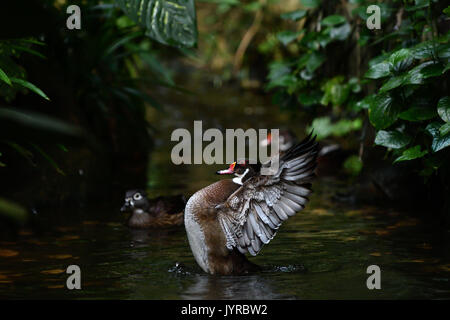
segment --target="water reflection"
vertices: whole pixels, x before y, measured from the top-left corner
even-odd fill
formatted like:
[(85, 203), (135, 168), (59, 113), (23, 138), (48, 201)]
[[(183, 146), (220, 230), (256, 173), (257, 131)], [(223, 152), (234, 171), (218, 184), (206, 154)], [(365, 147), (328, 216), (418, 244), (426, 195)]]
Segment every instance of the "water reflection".
[(267, 279), (260, 274), (237, 276), (213, 276), (204, 274), (206, 275), (195, 275), (193, 278), (193, 284), (188, 287), (181, 295), (181, 299), (226, 299), (241, 300), (264, 299), (292, 299), (296, 297), (282, 294), (276, 291), (271, 282), (271, 280)]

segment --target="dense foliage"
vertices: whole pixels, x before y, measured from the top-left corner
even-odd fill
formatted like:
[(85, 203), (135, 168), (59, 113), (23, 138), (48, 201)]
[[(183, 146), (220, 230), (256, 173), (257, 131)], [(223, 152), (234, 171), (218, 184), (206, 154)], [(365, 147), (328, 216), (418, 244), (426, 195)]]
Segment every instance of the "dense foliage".
[(385, 1), (378, 3), (381, 10), (381, 30), (369, 30), (366, 26), (366, 20), (370, 16), (365, 9), (374, 2), (360, 0), (344, 1), (302, 1), (304, 9), (283, 14), (282, 18), (295, 21), (291, 29), (277, 32), (277, 38), (287, 49), (283, 59), (271, 62), (267, 88), (275, 93), (275, 101), (281, 105), (313, 111), (321, 115), (311, 123), (320, 138), (345, 135), (356, 129), (366, 135), (367, 130), (362, 128), (365, 116), (376, 131), (375, 144), (386, 147), (395, 162), (415, 160), (422, 163), (421, 175), (428, 176), (447, 164), (450, 141), (449, 119), (448, 76), (450, 52), (448, 19), (450, 13), (442, 1), (417, 0), (413, 1)]
[[(25, 4), (39, 9), (41, 22), (38, 27), (22, 28), (24, 34), (19, 39), (11, 25), (11, 34), (0, 40), (0, 166), (5, 181), (15, 170), (18, 176), (23, 173), (21, 157), (28, 166), (38, 169), (43, 174), (46, 166), (52, 167), (58, 174), (65, 176), (79, 170), (69, 165), (70, 158), (79, 157), (80, 148), (88, 147), (95, 156), (113, 164), (116, 156), (124, 162), (124, 153), (147, 153), (151, 142), (149, 135), (150, 126), (145, 116), (147, 106), (159, 108), (161, 104), (153, 98), (153, 91), (160, 87), (176, 90), (171, 74), (160, 62), (158, 57), (162, 51), (173, 51), (157, 44), (154, 40), (175, 46), (184, 47), (195, 45), (197, 34), (193, 1), (170, 2), (158, 0), (126, 1), (122, 0), (102, 2), (91, 0), (77, 3), (81, 10), (81, 30), (70, 30), (66, 28), (67, 6), (60, 1), (47, 0)], [(24, 210), (4, 198), (0, 198), (0, 216), (16, 217), (22, 223)], [(9, 12), (17, 17), (16, 25), (27, 25), (26, 16), (21, 21), (20, 4), (17, 12)], [(2, 193), (11, 188), (2, 184)], [(151, 17), (158, 17), (158, 23), (153, 23)], [(110, 163), (110, 172), (114, 169)]]

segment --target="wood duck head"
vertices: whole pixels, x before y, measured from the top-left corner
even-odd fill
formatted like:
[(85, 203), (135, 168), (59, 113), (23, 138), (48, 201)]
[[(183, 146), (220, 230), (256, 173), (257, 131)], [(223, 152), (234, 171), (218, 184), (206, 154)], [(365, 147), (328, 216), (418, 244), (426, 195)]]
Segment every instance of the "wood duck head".
[(125, 202), (121, 209), (122, 212), (132, 212), (127, 222), (128, 226), (134, 229), (141, 229), (155, 227), (167, 227), (181, 225), (183, 222), (183, 212), (186, 202), (184, 196), (180, 195), (165, 197), (160, 197), (153, 199), (148, 198), (144, 190), (138, 189), (130, 190), (125, 193)]
[(242, 159), (244, 160), (239, 160), (235, 162), (231, 163), (227, 169), (217, 171), (216, 174), (223, 175), (228, 175), (233, 174), (236, 176), (231, 180), (235, 183), (241, 185), (250, 178), (254, 176), (260, 172), (261, 164), (257, 163), (258, 164), (252, 164), (248, 159)]
[(147, 212), (149, 208), (149, 201), (144, 190), (138, 189), (134, 189), (136, 190), (130, 190), (125, 193), (125, 202), (121, 209), (122, 212), (130, 211), (134, 211), (137, 209), (139, 209), (145, 212)]

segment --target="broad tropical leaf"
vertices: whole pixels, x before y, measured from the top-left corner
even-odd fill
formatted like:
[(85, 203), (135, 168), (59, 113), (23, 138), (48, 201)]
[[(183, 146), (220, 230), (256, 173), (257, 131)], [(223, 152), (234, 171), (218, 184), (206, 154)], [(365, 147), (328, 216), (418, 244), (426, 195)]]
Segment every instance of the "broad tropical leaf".
[(397, 149), (402, 148), (409, 144), (411, 141), (411, 137), (401, 132), (395, 130), (391, 131), (380, 130), (376, 135), (375, 144), (383, 146), (388, 148)]
[(404, 151), (403, 151), (402, 155), (395, 159), (394, 163), (402, 161), (412, 160), (415, 159), (420, 158), (427, 154), (429, 152), (426, 150), (421, 151), (421, 149), (420, 145), (416, 145), (416, 146), (410, 148)]
[(132, 20), (146, 29), (146, 35), (162, 43), (180, 47), (191, 47), (196, 46), (197, 40), (197, 34), (196, 17), (194, 0), (115, 0), (119, 6)]

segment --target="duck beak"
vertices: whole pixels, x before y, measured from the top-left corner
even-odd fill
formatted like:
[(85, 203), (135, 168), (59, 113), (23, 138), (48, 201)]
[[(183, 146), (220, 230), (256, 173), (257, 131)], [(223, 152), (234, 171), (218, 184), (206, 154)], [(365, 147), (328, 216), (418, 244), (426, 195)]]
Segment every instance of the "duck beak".
[(130, 202), (125, 202), (123, 206), (122, 206), (120, 210), (121, 212), (125, 212), (129, 210), (132, 207), (133, 203), (130, 204)]
[(221, 175), (233, 174), (234, 172), (234, 168), (236, 164), (236, 162), (233, 162), (229, 167), (228, 169), (222, 170), (217, 171), (216, 174)]
[(233, 174), (233, 171), (229, 169), (224, 169), (226, 170), (220, 170), (216, 172), (216, 174), (221, 175)]

